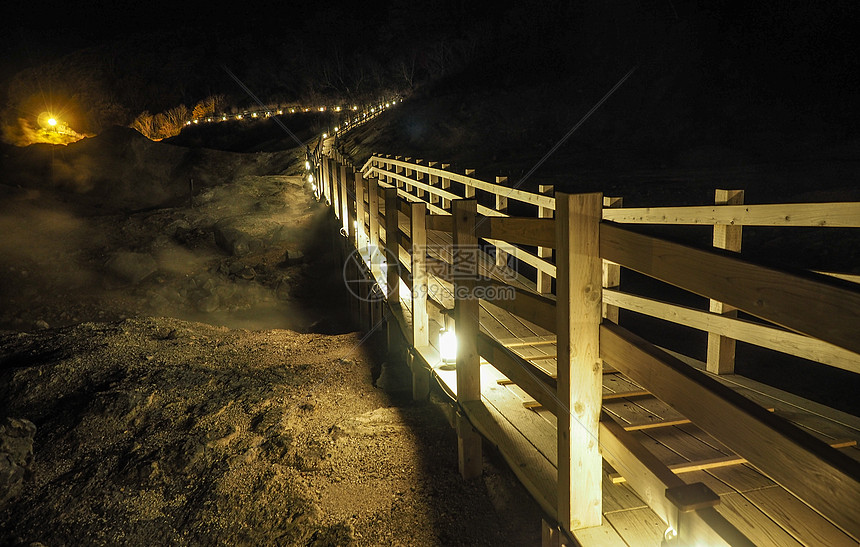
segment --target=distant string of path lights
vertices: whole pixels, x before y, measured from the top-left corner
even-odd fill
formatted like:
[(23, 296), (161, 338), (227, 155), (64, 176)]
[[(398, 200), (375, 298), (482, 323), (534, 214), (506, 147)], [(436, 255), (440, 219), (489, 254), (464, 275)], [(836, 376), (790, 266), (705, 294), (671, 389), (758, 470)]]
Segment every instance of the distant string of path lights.
[[(240, 113), (229, 114), (225, 113), (186, 120), (185, 126), (189, 126), (204, 123), (218, 123), (227, 121), (246, 120), (260, 120), (270, 118), (277, 115), (286, 115), (315, 112), (319, 113), (330, 112), (341, 113), (346, 116), (338, 125), (329, 130), (335, 134), (361, 124), (403, 100), (399, 98), (390, 98), (370, 105), (357, 105), (347, 106), (343, 105), (303, 106), (294, 106), (278, 108), (272, 108), (257, 110), (245, 110)], [(329, 132), (323, 133), (323, 138), (327, 138)]]

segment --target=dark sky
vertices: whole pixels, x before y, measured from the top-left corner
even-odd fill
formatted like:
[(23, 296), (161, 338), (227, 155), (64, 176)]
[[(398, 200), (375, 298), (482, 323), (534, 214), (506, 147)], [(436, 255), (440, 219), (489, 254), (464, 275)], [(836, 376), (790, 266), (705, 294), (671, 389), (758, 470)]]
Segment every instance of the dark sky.
[(20, 69), (79, 49), (120, 39), (129, 36), (185, 29), (195, 29), (220, 34), (290, 32), (295, 29), (307, 28), (323, 11), (336, 10), (346, 17), (360, 21), (374, 13), (386, 13), (388, 2), (383, 0), (360, 1), (328, 0), (324, 2), (231, 2), (227, 4), (217, 2), (146, 0), (31, 1), (23, 0), (5, 0), (0, 14), (0, 80)]

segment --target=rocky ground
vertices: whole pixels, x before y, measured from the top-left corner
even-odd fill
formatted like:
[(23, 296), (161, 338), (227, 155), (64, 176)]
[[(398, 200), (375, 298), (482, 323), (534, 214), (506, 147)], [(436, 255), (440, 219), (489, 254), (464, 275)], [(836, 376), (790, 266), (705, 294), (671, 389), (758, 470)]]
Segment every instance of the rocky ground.
[[(119, 203), (109, 200), (110, 180), (91, 180), (87, 190), (39, 186), (35, 179), (23, 184), (1, 184), (0, 348), (0, 544), (89, 545), (215, 544), (274, 545), (529, 545), (539, 542), (541, 512), (509, 471), (488, 449), (482, 479), (464, 482), (457, 472), (456, 437), (445, 416), (446, 402), (434, 395), (428, 404), (412, 403), (407, 369), (400, 360), (386, 362), (382, 345), (374, 336), (363, 342), (346, 318), (341, 268), (331, 260), (326, 212), (302, 186), (300, 177), (272, 176), (263, 169), (241, 173), (227, 156), (216, 156), (217, 171), (232, 165), (234, 177), (206, 173), (205, 166), (194, 167), (202, 182), (191, 199), (177, 181), (166, 202), (133, 209), (133, 191)], [(141, 180), (135, 191), (146, 201), (146, 182)]]
[(24, 418), (36, 425), (33, 454), (18, 494), (0, 511), (0, 541), (52, 545), (100, 544), (391, 545), (526, 545), (538, 542), (540, 515), (509, 471), (489, 459), (481, 480), (464, 482), (457, 473), (455, 436), (437, 405), (409, 403), (407, 369), (385, 364), (374, 387), (373, 372), (379, 365), (357, 334), (336, 335), (302, 334), (286, 330), (237, 330), (164, 318), (136, 318), (112, 323), (90, 323), (34, 333), (10, 333), (0, 337), (4, 414)]

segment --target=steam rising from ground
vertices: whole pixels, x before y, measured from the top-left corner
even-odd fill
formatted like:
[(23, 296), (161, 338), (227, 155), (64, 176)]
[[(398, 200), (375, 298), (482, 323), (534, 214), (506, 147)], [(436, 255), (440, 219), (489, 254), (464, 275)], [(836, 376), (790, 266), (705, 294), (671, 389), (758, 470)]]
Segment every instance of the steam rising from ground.
[[(329, 321), (321, 327), (320, 322), (331, 310), (330, 299), (336, 294), (326, 282), (342, 285), (338, 267), (325, 270), (339, 274), (328, 281), (319, 279), (319, 264), (331, 248), (317, 238), (323, 232), (324, 209), (302, 188), (300, 177), (234, 176), (225, 184), (195, 188), (193, 201), (188, 195), (191, 190), (156, 175), (178, 170), (192, 151), (164, 145), (175, 162), (141, 166), (149, 175), (131, 180), (105, 178), (113, 165), (122, 176), (135, 168), (127, 160), (146, 157), (138, 150), (154, 143), (133, 141), (104, 143), (110, 154), (53, 154), (52, 169), (39, 188), (40, 170), (31, 171), (27, 189), (0, 184), (0, 328), (27, 329), (96, 320), (113, 320), (135, 315), (166, 316), (243, 328), (286, 328), (335, 332), (345, 328)], [(199, 168), (194, 171), (199, 185), (226, 176)], [(224, 167), (224, 157), (212, 162), (212, 171)], [(126, 208), (135, 202), (142, 205), (136, 213)], [(237, 171), (237, 166), (228, 162), (227, 174)], [(152, 208), (153, 200), (166, 205)], [(74, 146), (94, 146), (86, 141)], [(173, 196), (165, 201), (165, 190)], [(224, 153), (228, 159), (240, 156)]]

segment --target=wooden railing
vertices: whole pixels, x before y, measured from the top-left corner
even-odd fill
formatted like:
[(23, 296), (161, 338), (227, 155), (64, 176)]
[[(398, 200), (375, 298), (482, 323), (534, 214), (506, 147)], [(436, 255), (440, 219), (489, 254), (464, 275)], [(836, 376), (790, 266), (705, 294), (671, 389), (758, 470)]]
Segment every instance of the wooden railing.
[[(619, 199), (593, 194), (533, 193), (506, 186), (502, 178), (494, 184), (448, 170), (449, 165), (389, 156), (373, 156), (357, 170), (336, 152), (321, 159), (317, 171), (321, 197), (331, 203), (345, 235), (354, 246), (385, 247), (391, 257), (399, 257), (401, 269), (387, 267), (388, 307), (399, 307), (403, 284), (411, 312), (409, 340), (413, 347), (433, 349), (428, 324), (431, 313), (453, 313), (458, 341), (456, 399), (465, 410), (481, 402), (480, 357), (485, 359), (558, 418), (558, 493), (555, 513), (566, 532), (600, 524), (602, 460), (606, 459), (666, 524), (686, 538), (714, 544), (750, 544), (712, 508), (719, 499), (702, 484), (688, 485), (608, 416), (602, 414), (602, 367), (613, 367), (668, 404), (855, 538), (860, 538), (860, 464), (618, 324), (618, 308), (670, 321), (709, 333), (708, 370), (720, 375), (734, 370), (734, 340), (739, 340), (860, 374), (860, 291), (849, 274), (841, 279), (820, 273), (782, 270), (757, 264), (739, 256), (741, 226), (860, 227), (860, 203), (822, 203), (743, 205), (743, 192), (717, 190), (715, 206), (623, 208)], [(478, 300), (460, 294), (474, 294), (474, 288), (506, 285), (505, 280), (457, 275), (466, 266), (454, 258), (446, 271), (433, 273), (454, 288), (443, 297), (427, 292), (427, 260), (427, 233), (447, 232), (454, 248), (476, 246), (480, 240), (494, 248), (497, 266), (504, 268), (510, 257), (535, 269), (532, 278), (511, 271), (517, 285), (515, 298), (493, 304), (556, 335), (558, 371), (555, 378), (522, 359), (500, 341), (480, 329)], [(619, 269), (629, 269), (710, 299), (708, 311), (623, 292), (619, 286)], [(628, 224), (710, 225), (714, 230), (714, 249), (700, 249), (632, 231)], [(458, 428), (461, 473), (468, 477), (480, 472), (480, 439), (462, 422)], [(416, 393), (426, 389), (427, 378), (416, 377)], [(508, 211), (530, 209), (533, 216), (509, 216)], [(759, 319), (755, 322), (736, 317), (737, 309)], [(408, 218), (409, 230), (400, 230), (400, 217)]]

